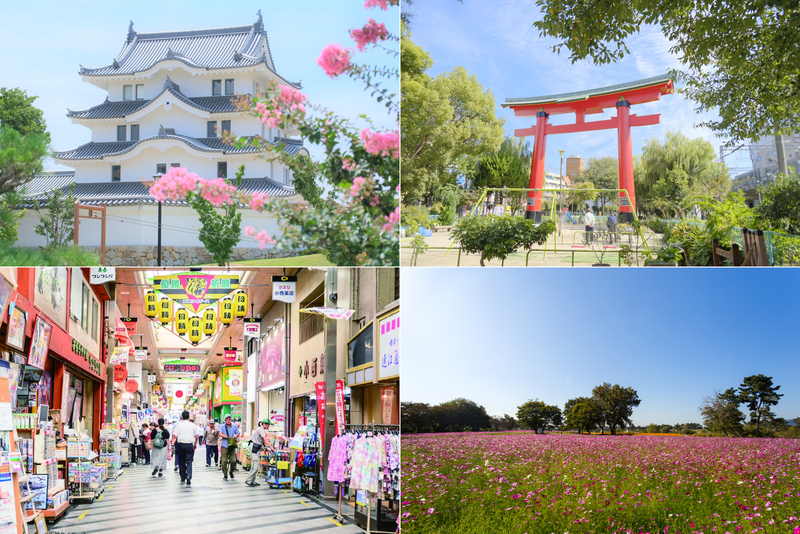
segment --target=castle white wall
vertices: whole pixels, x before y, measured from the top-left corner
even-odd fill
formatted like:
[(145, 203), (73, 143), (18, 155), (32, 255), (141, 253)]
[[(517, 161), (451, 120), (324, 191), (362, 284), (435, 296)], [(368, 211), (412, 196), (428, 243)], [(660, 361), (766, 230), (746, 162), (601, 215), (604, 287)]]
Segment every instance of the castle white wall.
[[(157, 245), (157, 206), (145, 205), (141, 206), (108, 206), (106, 242), (107, 246), (134, 245)], [(203, 247), (198, 237), (201, 225), (195, 211), (188, 207), (174, 207), (162, 206), (162, 246)], [(20, 221), (19, 232), (20, 239), (15, 245), (22, 247), (46, 246), (45, 238), (35, 233), (33, 228), (39, 223), (39, 214), (33, 210), (28, 210)], [(277, 221), (268, 215), (245, 208), (242, 212), (242, 233), (247, 226), (254, 226), (260, 230), (265, 229), (273, 236), (281, 234)], [(80, 246), (100, 247), (101, 225), (99, 220), (82, 219), (80, 223), (79, 236)], [(257, 248), (261, 246), (251, 238), (243, 235), (238, 247)]]
[(260, 88), (264, 89), (269, 80), (264, 74), (256, 71), (232, 74), (219, 71), (201, 74), (194, 74), (181, 69), (186, 66), (180, 62), (162, 62), (153, 76), (145, 78), (132, 78), (128, 80), (109, 80), (109, 99), (113, 101), (122, 100), (124, 95), (123, 90), (123, 85), (133, 85), (133, 95), (135, 99), (135, 84), (144, 84), (144, 99), (152, 99), (162, 91), (167, 75), (175, 83), (179, 84), (180, 92), (189, 97), (212, 96), (212, 80), (222, 80), (222, 91), (224, 95), (225, 87), (224, 83), (226, 79), (234, 79), (234, 92), (240, 94), (254, 94), (254, 84), (258, 83)]

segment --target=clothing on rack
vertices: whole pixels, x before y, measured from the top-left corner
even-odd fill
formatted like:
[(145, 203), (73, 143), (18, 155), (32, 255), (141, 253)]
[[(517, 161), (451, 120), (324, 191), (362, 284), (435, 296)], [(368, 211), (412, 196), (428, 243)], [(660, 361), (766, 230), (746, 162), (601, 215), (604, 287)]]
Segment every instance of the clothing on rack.
[(367, 491), (371, 493), (380, 493), (382, 498), (395, 499), (399, 496), (400, 486), (400, 437), (395, 432), (347, 430), (344, 434), (333, 438), (328, 460), (327, 478), (331, 481), (348, 484), (350, 489)]

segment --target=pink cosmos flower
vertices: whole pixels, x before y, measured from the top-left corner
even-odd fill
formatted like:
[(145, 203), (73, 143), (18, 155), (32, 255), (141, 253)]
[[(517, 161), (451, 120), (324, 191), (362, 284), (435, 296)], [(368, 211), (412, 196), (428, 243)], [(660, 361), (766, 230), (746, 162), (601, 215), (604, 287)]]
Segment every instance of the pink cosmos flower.
[(400, 140), (398, 131), (390, 132), (372, 132), (368, 129), (362, 129), (359, 136), (364, 143), (365, 148), (369, 153), (381, 156), (390, 156), (394, 158), (399, 158), (399, 144)]
[(340, 44), (330, 44), (324, 48), (321, 54), (317, 59), (317, 63), (321, 66), (326, 74), (332, 78), (335, 78), (350, 68), (350, 59), (354, 51), (349, 48), (345, 49)]
[(389, 34), (383, 23), (377, 24), (372, 18), (368, 18), (369, 22), (361, 29), (352, 29), (349, 33), (356, 43), (359, 51), (363, 52), (364, 47), (369, 44), (373, 44), (387, 39)]

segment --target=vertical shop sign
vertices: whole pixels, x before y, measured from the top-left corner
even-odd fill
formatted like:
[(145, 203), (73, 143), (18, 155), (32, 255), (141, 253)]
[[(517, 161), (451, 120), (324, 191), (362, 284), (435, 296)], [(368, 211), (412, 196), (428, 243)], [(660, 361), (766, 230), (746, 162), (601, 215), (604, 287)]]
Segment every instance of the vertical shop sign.
[(394, 419), (395, 405), (395, 387), (386, 387), (381, 389), (383, 424), (397, 424)]
[(326, 409), (325, 390), (325, 381), (321, 382), (315, 382), (316, 399), (318, 414), (319, 429), (318, 430), (320, 438), (320, 443), (325, 444), (325, 432), (326, 424), (325, 413)]
[(138, 347), (134, 347), (134, 351), (135, 361), (143, 361), (147, 359), (147, 347), (140, 346)]
[(272, 276), (272, 283), (273, 289), (272, 300), (281, 301), (289, 303), (294, 303), (296, 300), (296, 292), (297, 276)]
[(230, 361), (232, 362), (236, 361), (237, 357), (237, 351), (236, 347), (224, 347), (224, 357), (226, 361)]
[(138, 318), (122, 317), (121, 320), (126, 329), (126, 334), (129, 338), (138, 334)]
[(379, 345), (380, 357), (379, 378), (385, 378), (400, 375), (400, 369), (399, 341), (400, 331), (400, 318), (399, 312), (379, 320), (380, 330)]
[(52, 331), (52, 326), (48, 323), (39, 315), (36, 319), (32, 341), (28, 361), (28, 365), (42, 369), (44, 369), (49, 347), (50, 339)]
[(336, 435), (339, 435), (345, 431), (345, 411), (344, 407), (345, 403), (344, 394), (344, 380), (336, 380), (336, 385), (335, 392), (336, 396), (335, 400), (336, 416)]

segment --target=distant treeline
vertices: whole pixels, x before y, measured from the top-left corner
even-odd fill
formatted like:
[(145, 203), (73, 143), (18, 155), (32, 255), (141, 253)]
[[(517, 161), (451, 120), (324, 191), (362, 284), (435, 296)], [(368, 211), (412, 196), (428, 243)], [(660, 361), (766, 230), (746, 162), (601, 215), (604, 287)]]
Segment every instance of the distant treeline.
[[(723, 392), (717, 392), (703, 400), (700, 410), (705, 427), (698, 423), (650, 424), (645, 427), (635, 427), (631, 419), (633, 411), (641, 402), (634, 388), (606, 383), (593, 388), (591, 396), (569, 399), (562, 408), (537, 399), (528, 401), (518, 406), (516, 415), (490, 416), (484, 407), (469, 399), (461, 398), (435, 405), (415, 402), (401, 402), (402, 429), (404, 433), (449, 432), (528, 429), (542, 433), (548, 430), (612, 433), (628, 429), (656, 433), (671, 433), (694, 434), (704, 430), (726, 436), (764, 436), (779, 435), (789, 437), (800, 437), (800, 417), (789, 422), (771, 412), (770, 407), (776, 405), (782, 395), (777, 393), (780, 387), (773, 385), (771, 376), (754, 375), (745, 378), (739, 388), (731, 388)], [(750, 410), (749, 423), (738, 407), (744, 403)]]

